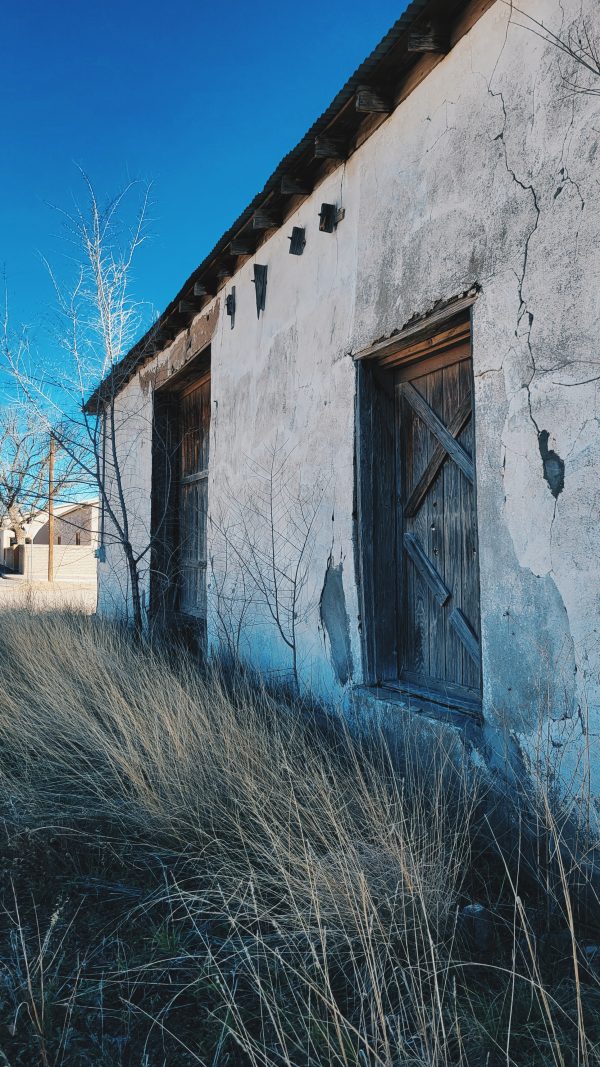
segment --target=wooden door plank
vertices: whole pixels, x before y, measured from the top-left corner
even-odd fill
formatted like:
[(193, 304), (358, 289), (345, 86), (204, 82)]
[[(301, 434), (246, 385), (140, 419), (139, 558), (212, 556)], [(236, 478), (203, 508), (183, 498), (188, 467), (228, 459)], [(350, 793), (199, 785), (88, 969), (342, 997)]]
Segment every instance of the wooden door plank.
[[(408, 516), (414, 515), (421, 505), (438, 472), (442, 466), (448, 454), (446, 450), (438, 443), (422, 476), (412, 491), (404, 507), (404, 514)], [(447, 427), (453, 437), (457, 438), (464, 428), (471, 417), (471, 397), (467, 396)]]
[(372, 685), (378, 681), (376, 666), (378, 629), (375, 591), (373, 528), (375, 524), (375, 510), (373, 476), (373, 469), (375, 445), (374, 406), (373, 398), (374, 386), (374, 375), (372, 367), (360, 363), (357, 367), (356, 454), (356, 477), (358, 562), (360, 569), (360, 626), (364, 664), (365, 680)]
[(471, 483), (475, 480), (472, 461), (467, 455), (462, 447), (455, 439), (438, 417), (432, 410), (427, 402), (414, 387), (411, 382), (405, 382), (402, 387), (404, 395), (416, 413), (426, 425)]
[[(429, 593), (425, 582), (419, 570), (410, 564), (408, 554), (403, 550), (401, 554), (403, 571), (404, 595), (402, 614), (400, 622), (402, 643), (402, 668), (414, 671), (425, 678), (429, 673)], [(431, 435), (423, 422), (419, 420), (399, 389), (397, 393), (400, 415), (401, 431), (399, 443), (405, 491), (410, 492), (416, 478), (428, 463)], [(411, 535), (420, 543), (426, 543), (427, 534), (425, 513), (419, 513), (404, 524), (404, 533)]]
[(400, 348), (395, 337), (388, 350), (378, 356), (378, 361), (381, 367), (387, 368), (397, 366), (425, 358), (429, 358), (433, 355), (447, 350), (468, 338), (470, 333), (470, 324), (466, 322), (430, 337)]
[[(461, 478), (461, 508), (464, 533), (462, 540), (462, 574), (461, 601), (459, 605), (476, 637), (480, 632), (480, 608), (476, 492), (474, 487)], [(463, 655), (463, 675), (465, 684), (481, 687), (481, 668), (480, 657), (476, 660), (465, 651)], [(461, 396), (472, 396), (472, 365), (459, 367), (459, 377)], [(459, 438), (466, 452), (474, 458), (474, 427), (472, 419), (465, 427)]]
[(472, 416), (472, 364), (457, 345), (456, 357), (440, 364), (429, 361), (414, 365), (409, 378), (405, 367), (396, 369), (397, 446), (400, 460), (400, 477), (397, 487), (402, 528), (402, 596), (399, 623), (402, 634), (402, 657), (398, 685), (404, 680), (438, 689), (454, 686), (475, 695), (480, 692), (478, 573), (473, 555), (476, 533)]
[(479, 642), (468, 621), (465, 617), (462, 611), (458, 608), (453, 608), (449, 616), (449, 622), (461, 641), (472, 660), (478, 665), (480, 661), (480, 649)]
[(184, 476), (181, 477), (181, 485), (187, 485), (192, 484), (199, 481), (207, 480), (208, 476), (208, 470), (204, 470), (197, 473)]
[[(464, 480), (458, 467), (452, 463), (446, 463), (443, 469), (443, 475), (445, 499), (444, 566), (444, 577), (453, 594), (453, 607), (461, 604), (462, 568), (462, 537), (461, 484)], [(455, 631), (448, 622), (445, 637), (446, 678), (460, 684), (464, 682), (464, 652), (463, 647)], [(444, 369), (444, 421), (450, 424), (461, 407), (458, 364), (454, 364)]]
[(376, 378), (374, 393), (376, 432), (373, 469), (375, 520), (373, 531), (374, 549), (375, 585), (377, 592), (378, 631), (376, 668), (378, 678), (391, 669), (398, 670), (397, 630), (395, 624), (396, 599), (394, 583), (391, 579), (390, 566), (394, 574), (396, 567), (396, 501), (394, 471), (395, 465), (395, 407), (393, 390), (384, 389)]
[[(442, 369), (448, 365), (450, 354), (452, 362), (460, 360), (466, 361), (471, 359), (471, 350), (469, 341), (467, 340), (455, 346), (451, 345), (451, 353), (444, 349), (425, 358), (417, 356), (411, 358), (406, 362), (399, 364), (396, 369), (397, 378), (398, 382), (412, 381), (427, 373)], [(384, 369), (388, 369), (387, 364)]]
[(437, 570), (413, 534), (405, 533), (403, 540), (405, 549), (421, 577), (426, 584), (440, 607), (446, 604), (450, 598), (451, 594)]
[(174, 611), (177, 591), (177, 558), (179, 511), (178, 490), (178, 475), (180, 460), (180, 441), (179, 406), (170, 392), (158, 389), (153, 398), (151, 514), (152, 546), (150, 560), (150, 611), (153, 618), (164, 624)]
[(376, 367), (366, 365), (358, 365), (357, 421), (357, 502), (359, 506), (359, 531), (361, 578), (361, 617), (367, 676), (371, 683), (398, 671), (398, 637), (395, 575), (398, 567), (397, 557), (395, 468), (396, 462), (395, 399), (392, 380), (380, 377)]
[(207, 479), (204, 479), (197, 483), (198, 532), (198, 537), (197, 558), (200, 564), (205, 567), (207, 562), (207, 517), (208, 483)]
[(470, 336), (470, 320), (468, 316), (471, 307), (477, 298), (476, 294), (472, 294), (451, 302), (444, 307), (402, 329), (389, 338), (374, 343), (356, 353), (354, 358), (358, 360), (385, 356), (393, 349), (399, 351), (409, 344), (416, 340), (438, 336), (444, 341), (446, 332), (451, 324), (458, 325), (454, 320), (461, 315), (466, 316), (460, 325), (466, 336)]
[(406, 654), (406, 627), (402, 622), (407, 618), (406, 597), (406, 560), (402, 548), (405, 529), (402, 502), (406, 492), (405, 485), (406, 474), (401, 434), (403, 429), (401, 416), (402, 400), (394, 379), (395, 453), (394, 475), (395, 485), (395, 518), (394, 541), (394, 557), (396, 561), (395, 588), (395, 628), (397, 636), (397, 658), (396, 671), (388, 677), (398, 677), (402, 672)]
[[(443, 537), (444, 521), (444, 494), (443, 479), (437, 476), (431, 483), (423, 504), (427, 528), (427, 557), (440, 578), (444, 567)], [(429, 599), (429, 640), (430, 678), (439, 681), (445, 680), (445, 633), (447, 626), (443, 605)], [(443, 421), (443, 373), (441, 369), (427, 375), (427, 400), (432, 411)], [(437, 446), (434, 438), (430, 436), (430, 454), (428, 468)], [(449, 600), (452, 590), (447, 589)]]
[(180, 556), (179, 609), (182, 613), (204, 619), (206, 615), (206, 541), (209, 431), (210, 415), (210, 379), (205, 376), (194, 386), (190, 386), (180, 395), (181, 461), (179, 482), (180, 494), (180, 523), (179, 552)]
[(412, 694), (420, 696), (434, 704), (438, 703), (446, 706), (455, 707), (475, 713), (480, 712), (481, 708), (481, 703), (478, 692), (450, 683), (442, 683), (426, 685), (423, 681), (412, 678), (407, 674), (403, 679), (384, 680), (381, 686), (394, 692)]

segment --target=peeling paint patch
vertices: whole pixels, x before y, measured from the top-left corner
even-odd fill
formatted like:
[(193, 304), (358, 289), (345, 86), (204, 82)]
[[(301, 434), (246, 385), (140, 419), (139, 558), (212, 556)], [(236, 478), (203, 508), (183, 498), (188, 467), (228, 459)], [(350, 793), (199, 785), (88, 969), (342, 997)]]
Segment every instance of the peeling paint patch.
[(550, 433), (546, 430), (542, 430), (538, 432), (538, 439), (539, 449), (543, 464), (544, 477), (548, 484), (553, 496), (556, 500), (564, 488), (565, 464), (563, 459), (553, 450), (548, 448), (548, 444)]
[(343, 584), (343, 562), (334, 567), (331, 556), (328, 561), (320, 603), (320, 615), (322, 624), (329, 640), (332, 665), (340, 684), (345, 685), (353, 675), (353, 666), (350, 636), (350, 625), (346, 605)]

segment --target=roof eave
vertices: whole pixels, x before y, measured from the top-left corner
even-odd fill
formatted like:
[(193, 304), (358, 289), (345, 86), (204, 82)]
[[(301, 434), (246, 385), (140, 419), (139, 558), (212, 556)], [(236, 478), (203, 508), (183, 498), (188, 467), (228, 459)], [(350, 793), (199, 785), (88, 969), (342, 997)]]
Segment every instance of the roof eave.
[[(405, 79), (423, 56), (418, 52), (410, 53), (408, 47), (410, 33), (425, 20), (445, 19), (448, 23), (474, 4), (474, 0), (414, 0), (388, 33), (348, 80), (329, 106), (310, 128), (298, 144), (282, 159), (261, 190), (189, 277), (156, 322), (115, 366), (84, 404), (86, 414), (97, 414), (127, 383), (140, 365), (162, 351), (217, 294), (220, 287), (216, 276), (219, 265), (234, 258), (228, 250), (233, 239), (250, 235), (253, 214), (268, 204), (280, 220), (273, 228), (255, 235), (255, 252), (285, 221), (305, 197), (282, 194), (281, 179), (291, 174), (311, 187), (307, 195), (334, 169), (326, 159), (315, 165), (315, 139), (327, 132), (332, 135), (341, 123), (348, 142), (348, 157), (361, 145), (360, 129), (367, 130), (367, 136), (386, 120), (403, 97), (394, 81)], [(391, 97), (390, 112), (371, 123), (349, 106), (358, 89), (366, 85), (381, 89), (382, 82)], [(478, 0), (478, 16), (484, 12), (495, 0)], [(192, 312), (180, 310), (182, 303), (195, 308)], [(206, 289), (206, 296), (196, 296), (194, 289)], [(245, 260), (239, 256), (235, 269)], [(438, 53), (438, 62), (444, 54)], [(353, 127), (354, 135), (348, 132)]]

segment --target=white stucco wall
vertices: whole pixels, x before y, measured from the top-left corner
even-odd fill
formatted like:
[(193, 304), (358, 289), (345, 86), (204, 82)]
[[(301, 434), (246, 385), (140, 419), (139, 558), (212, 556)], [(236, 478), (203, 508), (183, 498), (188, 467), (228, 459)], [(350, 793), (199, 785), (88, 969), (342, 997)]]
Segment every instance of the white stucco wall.
[[(135, 376), (116, 399), (114, 413), (114, 447), (116, 451), (116, 463), (113, 454), (113, 433), (108, 427), (104, 461), (106, 492), (120, 528), (116, 528), (108, 508), (101, 503), (99, 521), (99, 539), (105, 552), (98, 562), (98, 612), (108, 618), (130, 618), (131, 590), (129, 573), (122, 547), (124, 520), (128, 525), (128, 532), (138, 554), (143, 553), (150, 541), (151, 488), (152, 476), (152, 423), (153, 399), (151, 391), (143, 387), (140, 378)], [(144, 607), (147, 608), (149, 595), (149, 552), (145, 553), (139, 563)], [(127, 501), (125, 511), (121, 505), (121, 496), (116, 483), (117, 471), (122, 485), (122, 496)]]
[[(93, 548), (89, 546), (56, 545), (54, 556), (54, 582), (91, 583), (96, 582), (97, 572), (97, 564)], [(30, 581), (48, 581), (48, 546), (41, 544), (27, 544), (20, 549), (20, 572)]]
[[(552, 752), (566, 773), (580, 766), (600, 732), (599, 659), (600, 570), (596, 546), (599, 509), (598, 331), (600, 298), (598, 139), (600, 135), (600, 99), (567, 92), (561, 72), (571, 73), (568, 61), (536, 35), (509, 23), (510, 8), (499, 0), (425, 80), (351, 158), (324, 181), (275, 235), (235, 275), (237, 306), (234, 330), (221, 302), (211, 348), (212, 410), (209, 506), (221, 529), (250, 488), (252, 463), (262, 462), (275, 441), (289, 452), (289, 483), (320, 486), (322, 500), (299, 622), (299, 667), (304, 682), (318, 693), (337, 699), (342, 695), (318, 611), (328, 561), (341, 566), (351, 646), (352, 683), (362, 678), (353, 523), (355, 353), (435, 305), (478, 285), (481, 290), (473, 311), (478, 513), (480, 551), (484, 710), (491, 745), (511, 732), (533, 753), (538, 745)], [(147, 367), (119, 396), (120, 443), (135, 535), (140, 547), (148, 540), (150, 519), (152, 391)], [(243, 637), (245, 651), (264, 669), (289, 668), (289, 652), (263, 613), (251, 609)], [(600, 36), (600, 12), (594, 0), (523, 0), (521, 7), (559, 32), (581, 17)], [(122, 612), (128, 583), (117, 545), (107, 545), (107, 562), (99, 567), (101, 612)], [(555, 499), (544, 476), (539, 434), (565, 462), (564, 490)], [(345, 216), (334, 235), (319, 233), (317, 215), (322, 201), (344, 206)], [(252, 270), (254, 262), (268, 264), (266, 310), (257, 320)], [(187, 332), (156, 360), (154, 369), (196, 354)], [(302, 257), (289, 256), (291, 226), (306, 226), (307, 244)], [(214, 603), (208, 630), (213, 641), (218, 632)], [(218, 530), (212, 529), (212, 552), (220, 559)]]

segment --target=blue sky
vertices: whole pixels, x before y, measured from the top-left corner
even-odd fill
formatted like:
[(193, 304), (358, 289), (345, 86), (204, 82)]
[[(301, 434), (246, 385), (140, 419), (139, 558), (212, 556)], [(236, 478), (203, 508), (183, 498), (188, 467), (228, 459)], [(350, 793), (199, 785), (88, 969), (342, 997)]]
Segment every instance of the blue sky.
[(50, 204), (67, 207), (81, 191), (75, 163), (86, 169), (101, 197), (117, 192), (130, 177), (153, 182), (151, 238), (141, 253), (136, 266), (135, 292), (161, 311), (193, 269), (259, 189), (280, 159), (300, 138), (346, 80), (407, 6), (406, 0), (381, 0), (369, 5), (350, 5), (342, 0), (306, 0), (301, 4), (273, 2), (212, 4), (185, 0), (169, 5), (152, 0), (31, 1), (27, 4), (4, 0), (0, 30), (0, 123), (3, 161), (0, 170), (0, 261), (7, 274), (13, 318), (33, 325), (42, 322), (53, 299), (41, 252), (56, 260), (58, 219)]

